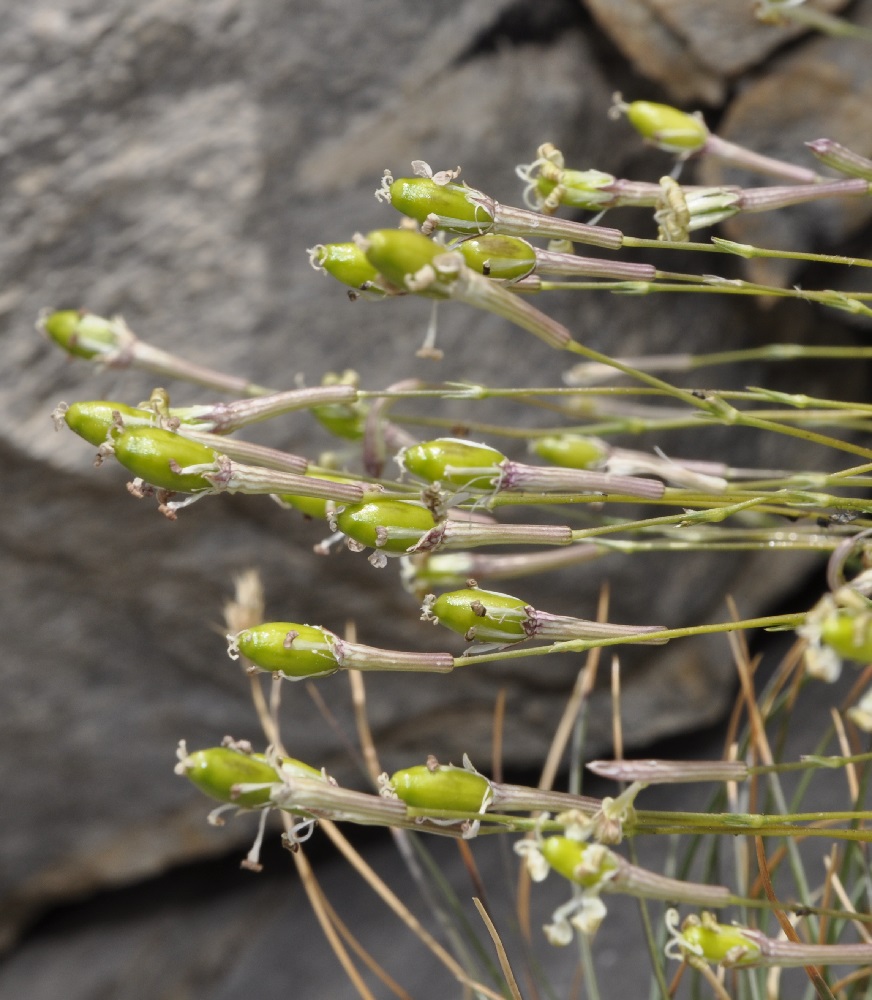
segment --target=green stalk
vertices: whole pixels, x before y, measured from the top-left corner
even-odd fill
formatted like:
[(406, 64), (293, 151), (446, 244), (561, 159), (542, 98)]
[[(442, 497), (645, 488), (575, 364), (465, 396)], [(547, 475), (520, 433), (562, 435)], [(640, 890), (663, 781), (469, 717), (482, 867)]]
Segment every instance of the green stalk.
[(593, 641), (585, 640), (571, 640), (554, 643), (546, 646), (509, 650), (456, 657), (454, 663), (456, 668), (517, 658), (526, 658), (557, 653), (573, 653), (584, 652), (595, 647), (616, 645), (620, 643), (634, 643), (640, 640), (684, 638), (695, 635), (725, 633), (759, 628), (766, 629), (788, 629), (796, 627), (804, 622), (806, 614), (802, 612), (737, 621), (669, 629), (636, 637), (626, 637)]

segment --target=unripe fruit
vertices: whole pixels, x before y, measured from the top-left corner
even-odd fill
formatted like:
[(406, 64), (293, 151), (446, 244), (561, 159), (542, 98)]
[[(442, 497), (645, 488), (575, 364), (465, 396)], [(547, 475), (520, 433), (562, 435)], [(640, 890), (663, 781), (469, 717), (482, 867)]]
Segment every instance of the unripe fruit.
[(627, 118), (640, 135), (665, 151), (679, 153), (693, 151), (702, 147), (708, 138), (708, 130), (703, 122), (695, 116), (668, 105), (645, 101), (634, 101), (626, 109)]
[[(390, 283), (403, 290), (408, 288), (407, 277), (418, 273), (423, 268), (431, 264), (434, 258), (448, 252), (445, 247), (432, 241), (420, 233), (409, 230), (388, 230), (371, 231), (366, 237), (366, 258)], [(444, 298), (444, 292), (430, 292)]]
[(430, 482), (440, 482), (458, 486), (473, 486), (484, 489), (492, 485), (500, 472), (500, 465), (507, 459), (503, 454), (489, 446), (454, 438), (440, 438), (406, 448), (401, 454), (401, 464), (411, 473)]
[(822, 641), (842, 657), (864, 663), (872, 662), (872, 614), (866, 613), (857, 614), (845, 609), (838, 609), (824, 618), (820, 625)]
[(416, 544), (425, 533), (435, 527), (436, 523), (431, 512), (426, 507), (406, 501), (388, 499), (346, 506), (336, 517), (337, 528), (350, 538), (362, 545), (374, 548), (387, 553), (402, 554)]
[(488, 780), (481, 775), (461, 768), (443, 765), (420, 765), (396, 771), (391, 777), (390, 784), (400, 800), (415, 808), (464, 812), (479, 812), (490, 787)]
[(215, 466), (218, 455), (212, 449), (174, 433), (157, 427), (138, 426), (125, 429), (113, 439), (114, 453), (119, 462), (133, 474), (152, 486), (171, 491), (194, 493), (212, 488), (212, 484), (200, 473), (186, 473), (173, 471), (174, 466), (181, 469), (199, 465)]
[(311, 407), (311, 413), (326, 430), (337, 437), (347, 440), (360, 440), (364, 435), (367, 410), (365, 404), (346, 404), (338, 403)]
[(244, 808), (251, 808), (267, 804), (270, 796), (269, 787), (244, 792), (234, 796), (233, 787), (244, 784), (273, 785), (281, 780), (279, 775), (262, 754), (249, 754), (227, 747), (212, 747), (189, 754), (182, 762), (184, 773), (200, 790), (211, 797), (223, 802), (232, 803)]
[[(278, 499), (293, 507), (309, 517), (324, 520), (329, 516), (329, 511), (336, 507), (335, 502), (318, 497), (312, 497), (289, 494), (281, 494)], [(332, 482), (346, 483), (355, 481), (346, 477), (322, 473), (318, 473), (316, 478)]]
[(462, 185), (451, 184), (441, 185), (427, 177), (399, 178), (390, 185), (390, 202), (397, 210), (423, 224), (431, 214), (439, 218), (438, 226), (460, 234), (483, 234), (493, 225), (493, 217), (483, 206), (470, 203), (469, 196), (471, 190)]
[(684, 921), (678, 939), (679, 947), (686, 946), (688, 951), (695, 953), (710, 963), (720, 964), (727, 958), (730, 952), (737, 954), (737, 950), (743, 952), (746, 961), (760, 954), (760, 947), (745, 934), (742, 928), (723, 924), (716, 922), (711, 914), (704, 914), (705, 919), (689, 918)]
[(238, 652), (262, 670), (280, 673), (289, 678), (327, 676), (340, 668), (332, 646), (333, 634), (322, 628), (288, 622), (270, 622), (241, 631), (232, 641)]
[(50, 338), (71, 355), (88, 359), (110, 351), (118, 346), (118, 334), (112, 323), (98, 316), (76, 310), (64, 310), (51, 313), (42, 320), (42, 327)]
[(313, 263), (341, 282), (353, 288), (358, 289), (377, 280), (380, 274), (367, 259), (363, 250), (355, 242), (342, 242), (344, 243), (320, 244), (310, 250), (311, 259)]
[(490, 234), (466, 240), (460, 244), (458, 248), (470, 269), (497, 280), (516, 280), (530, 274), (536, 266), (536, 254), (532, 247), (525, 241), (516, 237)]
[(594, 437), (572, 434), (561, 434), (537, 438), (530, 447), (538, 456), (558, 466), (581, 469), (596, 469), (602, 467), (608, 454), (608, 448), (605, 443)]
[(524, 626), (528, 619), (527, 602), (509, 595), (472, 588), (444, 593), (430, 603), (424, 604), (428, 615), (444, 626), (460, 634), (479, 641), (510, 643), (520, 641), (528, 637)]
[(611, 855), (600, 846), (585, 843), (563, 836), (556, 835), (544, 838), (540, 845), (541, 852), (551, 867), (560, 875), (587, 888), (598, 886), (607, 875), (614, 870), (617, 866)]
[(64, 420), (70, 428), (82, 438), (95, 446), (99, 446), (105, 442), (111, 429), (115, 426), (114, 414), (119, 413), (125, 428), (140, 425), (151, 425), (154, 420), (154, 414), (148, 410), (132, 407), (120, 402), (98, 400), (71, 403), (64, 413)]

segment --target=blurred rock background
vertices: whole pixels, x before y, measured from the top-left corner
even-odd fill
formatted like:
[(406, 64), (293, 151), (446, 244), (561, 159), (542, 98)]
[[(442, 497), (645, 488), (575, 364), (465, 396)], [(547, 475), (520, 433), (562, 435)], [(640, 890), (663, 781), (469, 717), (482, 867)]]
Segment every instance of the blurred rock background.
[[(700, 108), (725, 137), (810, 165), (801, 142), (826, 135), (872, 155), (872, 66), (865, 46), (755, 22), (751, 0), (521, 0), (404, 2), (144, 0), (17, 2), (0, 10), (0, 305), (3, 517), (0, 525), (3, 721), (0, 731), (0, 783), (4, 790), (0, 871), (0, 996), (12, 998), (278, 997), (287, 991), (289, 896), (304, 941), (319, 934), (281, 856), (259, 881), (231, 871), (251, 831), (244, 821), (218, 832), (205, 825), (206, 804), (171, 773), (176, 742), (211, 745), (227, 733), (260, 742), (246, 682), (225, 655), (219, 617), (236, 573), (253, 565), (263, 571), (270, 615), (342, 628), (353, 617), (365, 642), (401, 648), (445, 648), (447, 639), (421, 624), (392, 567), (378, 573), (361, 556), (312, 554), (323, 531), (266, 501), (238, 497), (202, 502), (171, 524), (128, 496), (118, 467), (91, 468), (92, 448), (52, 429), (49, 413), (60, 399), (148, 397), (151, 379), (67, 362), (32, 329), (41, 307), (86, 307), (101, 315), (121, 314), (144, 340), (278, 388), (318, 383), (325, 371), (358, 370), (363, 387), (381, 388), (401, 378), (473, 379), (489, 385), (558, 385), (567, 361), (503, 322), (457, 305), (440, 311), (441, 364), (415, 358), (430, 313), (425, 302), (349, 303), (340, 288), (310, 269), (304, 248), (397, 221), (372, 195), (386, 166), (399, 177), (416, 158), (442, 168), (462, 164), (464, 178), (506, 203), (521, 201), (514, 169), (548, 139), (564, 150), (569, 164), (651, 181), (672, 164), (606, 115), (613, 92)], [(570, 660), (463, 672), (449, 678), (376, 677), (367, 684), (372, 725), (387, 768), (438, 758), (488, 761), (495, 694), (507, 691), (506, 765), (526, 770), (539, 764), (579, 664)], [(724, 594), (735, 594), (743, 614), (766, 613), (795, 592), (815, 566), (806, 558), (679, 558), (646, 569), (614, 558), (513, 588), (550, 611), (591, 616), (602, 581), (611, 582), (613, 620), (681, 624), (725, 617)], [(596, 349), (629, 355), (681, 348), (702, 351), (808, 338), (844, 343), (861, 334), (840, 317), (787, 303), (764, 309), (745, 301), (589, 296), (556, 301), (549, 309)], [(625, 730), (636, 745), (716, 721), (727, 705), (734, 677), (725, 642), (700, 642), (625, 656)], [(728, 230), (733, 239), (869, 254), (868, 213), (828, 203), (821, 209), (755, 217)], [(285, 693), (284, 734), (292, 753), (359, 783), (345, 746), (300, 686)], [(789, 465), (804, 461), (781, 442), (708, 432), (645, 444), (746, 465)], [(865, 371), (817, 364), (779, 372), (750, 367), (714, 374), (719, 387), (801, 382), (808, 394), (863, 395)], [(351, 995), (324, 952), (300, 948), (292, 974), (302, 996)], [(256, 439), (314, 456), (331, 443), (304, 414), (260, 428)], [(318, 688), (352, 742), (351, 709), (342, 677), (322, 681)], [(594, 710), (594, 747), (609, 739), (605, 694)], [(759, 279), (797, 281), (809, 275), (758, 263)], [(351, 911), (368, 914), (336, 868), (334, 878)], [(203, 398), (187, 385), (167, 385), (177, 406)], [(852, 20), (872, 24), (872, 2), (845, 8)], [(417, 996), (428, 996), (428, 967), (419, 963)], [(472, 415), (495, 420), (508, 411), (494, 405)], [(706, 181), (736, 178), (706, 165)]]

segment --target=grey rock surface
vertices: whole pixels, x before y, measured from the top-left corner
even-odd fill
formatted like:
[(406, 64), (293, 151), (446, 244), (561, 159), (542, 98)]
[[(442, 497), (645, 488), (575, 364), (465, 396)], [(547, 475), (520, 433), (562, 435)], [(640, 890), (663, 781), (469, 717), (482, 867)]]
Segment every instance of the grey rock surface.
[[(289, 856), (277, 848), (265, 852), (265, 872), (256, 876), (235, 867), (256, 825), (249, 815), (207, 835), (233, 849), (227, 860), (171, 872), (163, 878), (56, 914), (0, 968), (0, 998), (91, 1000), (103, 996), (121, 1000), (194, 996), (199, 1000), (234, 1000), (240, 996), (282, 1000), (290, 991), (304, 998), (349, 998), (357, 996), (319, 931)], [(460, 990), (450, 973), (383, 905), (337, 853), (313, 848), (317, 875), (324, 894), (364, 947), (414, 998), (457, 996)], [(568, 898), (567, 883), (554, 875), (532, 887), (530, 902), (531, 945), (522, 947), (513, 921), (517, 858), (504, 852), (500, 838), (487, 837), (469, 843), (489, 907), (519, 982), (526, 983), (530, 954), (556, 996), (569, 996), (578, 973), (578, 949), (548, 946), (540, 929)], [(593, 954), (601, 995), (610, 999), (647, 994), (651, 970), (636, 899), (610, 894), (604, 898), (609, 912), (595, 938)], [(365, 859), (431, 933), (439, 934), (439, 927), (386, 833), (354, 840)], [(455, 843), (430, 836), (424, 841), (442, 876), (458, 896), (470, 928), (466, 945), (474, 934), (491, 955), (485, 931), (469, 899), (482, 891), (472, 881)], [(806, 688), (798, 702), (785, 758), (794, 758), (807, 749), (803, 730), (820, 726), (821, 713), (839, 704), (856, 678), (852, 671), (836, 686)], [(714, 790), (711, 785), (694, 784), (647, 789), (637, 801), (640, 809), (699, 810), (707, 808)], [(843, 809), (847, 787), (840, 773), (817, 775), (809, 794), (819, 809)], [(638, 837), (633, 842), (641, 864), (661, 872), (670, 864), (669, 837)], [(830, 843), (810, 837), (802, 847), (809, 873), (820, 871)], [(723, 733), (714, 731), (694, 740), (694, 751), (704, 760), (721, 754)], [(780, 995), (796, 995), (803, 988), (801, 969), (782, 972)], [(733, 841), (720, 837), (722, 880), (732, 883)], [(780, 867), (775, 876), (781, 899), (791, 899), (794, 889), (787, 871)], [(615, 786), (587, 777), (585, 787), (589, 794), (610, 794)], [(375, 996), (387, 996), (375, 977), (361, 970)], [(652, 921), (660, 922), (660, 904), (650, 903)]]
[[(629, 129), (606, 118), (611, 93), (627, 68), (601, 62), (595, 29), (572, 4), (371, 1), (365, 5), (148, 1), (102, 5), (68, 1), (50, 6), (14, 4), (0, 12), (0, 308), (3, 511), (0, 527), (0, 612), (5, 630), (0, 775), (7, 797), (0, 876), (0, 943), (9, 946), (42, 909), (221, 851), (227, 845), (202, 825), (203, 805), (172, 772), (175, 743), (215, 744), (227, 733), (260, 742), (246, 680), (225, 654), (219, 615), (235, 574), (255, 564), (264, 574), (270, 615), (341, 628), (353, 616), (362, 642), (400, 648), (445, 648), (446, 638), (418, 622), (415, 602), (399, 588), (395, 567), (379, 572), (347, 551), (324, 560), (311, 551), (324, 532), (262, 499), (223, 498), (201, 502), (171, 524), (128, 496), (118, 467), (90, 468), (93, 449), (52, 430), (49, 413), (60, 399), (143, 399), (155, 385), (147, 376), (67, 364), (32, 328), (43, 306), (84, 306), (101, 315), (122, 314), (142, 338), (188, 357), (283, 389), (353, 366), (365, 387), (382, 388), (401, 378), (476, 379), (488, 385), (559, 384), (567, 360), (503, 322), (458, 306), (440, 310), (441, 365), (414, 358), (430, 315), (423, 302), (349, 303), (339, 288), (310, 270), (304, 248), (397, 221), (371, 197), (385, 166), (399, 174), (416, 157), (442, 168), (462, 164), (466, 180), (511, 204), (521, 197), (513, 169), (550, 138), (582, 165), (654, 179), (670, 167), (664, 156), (642, 154)], [(445, 678), (377, 677), (368, 683), (369, 713), (386, 768), (439, 758), (488, 760), (496, 691), (507, 692), (506, 760), (516, 767), (540, 761), (579, 664), (566, 659), (532, 667), (506, 663)], [(602, 582), (611, 582), (613, 620), (680, 624), (726, 616), (724, 594), (740, 594), (743, 612), (764, 610), (800, 580), (808, 560), (785, 557), (774, 579), (763, 560), (733, 555), (716, 560), (677, 556), (653, 594), (648, 575), (618, 557), (529, 584), (543, 609), (590, 617)], [(814, 318), (794, 309), (759, 310), (727, 300), (661, 302), (593, 296), (555, 303), (553, 312), (596, 349), (629, 355), (667, 351), (688, 337), (700, 352), (805, 335)], [(733, 683), (727, 645), (704, 641), (625, 657), (627, 730), (638, 743), (719, 717)], [(285, 738), (292, 753), (350, 779), (345, 745), (299, 685), (285, 693)], [(779, 442), (711, 431), (640, 444), (776, 468), (792, 459)], [(314, 456), (331, 443), (304, 414), (258, 429), (256, 440)], [(342, 731), (353, 735), (352, 711), (342, 676), (318, 684)], [(601, 747), (610, 737), (606, 695), (598, 692), (591, 741)], [(718, 385), (737, 387), (775, 377), (752, 368), (717, 375)], [(819, 365), (804, 372), (806, 392), (824, 394), (829, 370)], [(174, 404), (198, 402), (201, 394), (186, 385), (168, 385)], [(497, 422), (507, 409), (491, 404), (462, 417)], [(240, 927), (228, 927), (221, 948), (232, 948)], [(815, 330), (844, 334), (825, 316)], [(133, 985), (116, 996), (156, 996)]]
[[(774, 157), (803, 164), (830, 178), (839, 175), (818, 162), (803, 145), (811, 137), (833, 139), (864, 157), (872, 155), (872, 69), (867, 55), (854, 39), (816, 37), (802, 47), (772, 59), (767, 73), (739, 92), (719, 125), (718, 134), (729, 140)], [(839, 198), (798, 207), (793, 211), (742, 215), (726, 222), (725, 233), (734, 240), (781, 249), (800, 248), (812, 251), (823, 245), (834, 246), (852, 239), (869, 221), (872, 212), (866, 198)], [(802, 267), (798, 262), (759, 259), (747, 262), (746, 268), (751, 280), (778, 285), (788, 284)], [(757, 185), (773, 182), (713, 161), (702, 162), (700, 174), (705, 184)], [(868, 29), (872, 26), (872, 4), (865, 2), (854, 5), (851, 21)], [(852, 287), (863, 291), (864, 277), (853, 273), (849, 279)]]
[[(807, 32), (806, 26), (792, 21), (763, 23), (754, 15), (759, 5), (753, 0), (630, 0), (616, 4), (605, 0), (583, 0), (597, 21), (641, 75), (658, 83), (675, 102), (700, 102), (711, 105), (722, 104), (734, 79), (758, 65), (785, 43)], [(809, 6), (826, 13), (842, 10), (847, 0), (819, 0)]]

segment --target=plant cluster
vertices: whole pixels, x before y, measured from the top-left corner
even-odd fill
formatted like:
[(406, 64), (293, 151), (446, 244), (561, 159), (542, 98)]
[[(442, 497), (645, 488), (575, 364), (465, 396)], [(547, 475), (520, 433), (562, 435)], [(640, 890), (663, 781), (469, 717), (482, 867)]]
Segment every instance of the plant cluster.
[[(872, 690), (867, 666), (845, 713), (823, 721), (806, 758), (779, 762), (773, 749), (802, 690), (838, 675), (842, 661), (872, 662), (872, 499), (872, 448), (861, 442), (872, 425), (872, 405), (750, 387), (741, 391), (690, 390), (671, 384), (668, 375), (752, 359), (776, 364), (804, 358), (859, 359), (871, 351), (850, 346), (781, 344), (707, 354), (614, 358), (592, 349), (535, 304), (551, 291), (789, 297), (867, 318), (871, 294), (770, 286), (711, 273), (718, 255), (799, 259), (853, 268), (872, 267), (872, 260), (770, 249), (691, 235), (739, 213), (770, 211), (835, 197), (869, 198), (872, 162), (828, 138), (807, 144), (826, 174), (743, 149), (712, 135), (700, 117), (658, 104), (617, 100), (615, 107), (646, 140), (678, 158), (716, 156), (777, 181), (750, 188), (684, 185), (677, 171), (653, 184), (568, 166), (550, 143), (519, 169), (525, 207), (506, 206), (458, 179), (459, 170), (435, 172), (419, 160), (408, 178), (385, 174), (376, 196), (401, 214), (400, 224), (309, 250), (312, 265), (386, 310), (397, 296), (419, 295), (446, 304), (458, 301), (503, 317), (572, 361), (562, 387), (501, 388), (470, 382), (362, 387), (354, 373), (327, 374), (320, 386), (280, 391), (203, 367), (149, 345), (123, 323), (78, 310), (47, 311), (40, 328), (69, 354), (108, 367), (131, 366), (235, 398), (178, 409), (161, 387), (145, 402), (94, 400), (59, 405), (54, 418), (97, 448), (98, 462), (117, 461), (131, 474), (130, 493), (152, 498), (171, 520), (196, 501), (224, 492), (268, 495), (290, 510), (325, 523), (324, 555), (341, 543), (381, 568), (396, 559), (423, 620), (464, 636), (464, 653), (376, 649), (312, 623), (265, 620), (257, 576), (243, 575), (227, 611), (228, 651), (248, 672), (266, 736), (262, 752), (236, 740), (191, 751), (180, 743), (177, 771), (222, 805), (214, 812), (253, 811), (261, 817), (259, 836), (244, 864), (256, 869), (266, 816), (276, 811), (323, 926), (362, 996), (371, 996), (322, 901), (300, 845), (319, 827), (354, 856), (335, 823), (360, 823), (460, 839), (506, 835), (534, 883), (552, 872), (566, 883), (566, 898), (544, 930), (553, 945), (580, 939), (583, 953), (607, 913), (603, 899), (617, 892), (666, 907), (650, 927), (653, 966), (662, 996), (672, 992), (664, 955), (697, 971), (718, 997), (771, 995), (770, 969), (801, 965), (821, 997), (867, 995), (872, 954), (866, 848), (872, 814), (861, 809), (869, 775)], [(345, 671), (359, 693), (364, 672), (469, 670), (486, 663), (560, 653), (586, 654), (540, 788), (493, 781), (466, 759), (457, 767), (429, 757), (389, 775), (372, 768), (372, 792), (342, 787), (319, 766), (294, 759), (283, 741), (278, 718), (281, 684)], [(729, 635), (743, 690), (727, 754), (721, 761), (593, 761), (586, 766), (620, 784), (613, 799), (551, 788), (572, 730), (581, 731), (602, 648), (621, 644), (660, 644), (714, 631)], [(575, 618), (538, 608), (525, 595), (536, 575), (624, 552), (815, 551), (829, 555), (828, 590), (816, 605), (785, 615), (681, 626)], [(719, 424), (821, 445), (842, 461), (837, 471), (736, 468), (707, 456), (685, 457), (615, 446), (613, 436)], [(739, 864), (731, 886), (663, 874), (638, 866), (624, 848), (638, 836), (684, 834), (693, 846), (724, 833), (755, 840), (760, 881)], [(345, 443), (341, 463), (264, 448), (236, 435), (250, 424), (301, 410)], [(843, 813), (817, 814), (787, 801), (779, 780), (783, 771), (813, 772), (845, 768), (852, 794)], [(712, 781), (720, 788), (709, 812), (668, 813), (635, 807), (652, 783)], [(741, 634), (756, 629), (796, 630), (798, 646), (759, 692)], [(477, 429), (475, 405), (499, 396), (521, 408), (546, 399), (560, 426)], [(409, 922), (475, 996), (521, 995), (506, 954), (486, 913), (503, 969), (493, 985), (449, 954), (404, 911)], [(435, 399), (460, 400), (469, 408), (468, 435), (419, 438), (415, 408)], [(600, 213), (629, 205), (653, 208), (657, 239), (558, 215), (564, 207)], [(706, 262), (697, 273), (674, 271), (626, 258), (635, 249), (694, 251)], [(834, 846), (825, 882), (817, 888), (806, 875), (797, 843), (821, 836)], [(778, 900), (767, 875), (784, 854), (793, 872), (792, 900)], [(511, 460), (495, 443), (500, 434), (529, 442), (530, 462)], [(420, 353), (438, 358), (436, 312)], [(510, 508), (522, 508), (527, 524), (500, 518)], [(830, 965), (860, 967), (834, 978)], [(400, 475), (387, 472), (395, 454)]]

